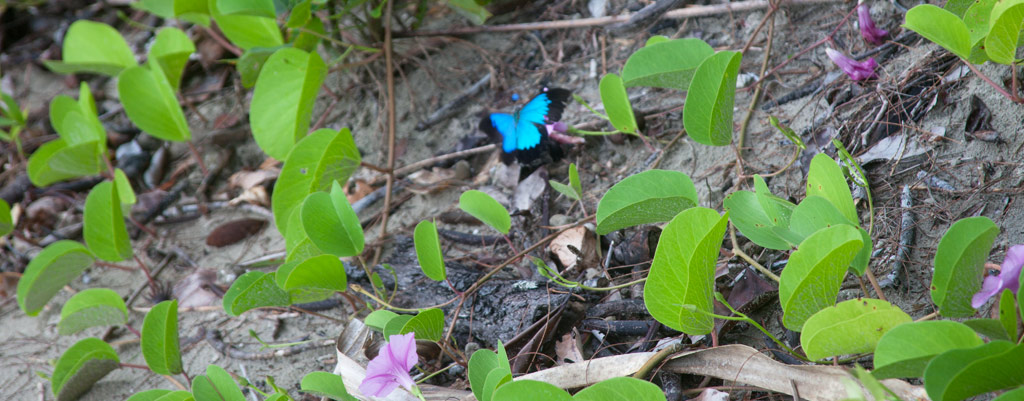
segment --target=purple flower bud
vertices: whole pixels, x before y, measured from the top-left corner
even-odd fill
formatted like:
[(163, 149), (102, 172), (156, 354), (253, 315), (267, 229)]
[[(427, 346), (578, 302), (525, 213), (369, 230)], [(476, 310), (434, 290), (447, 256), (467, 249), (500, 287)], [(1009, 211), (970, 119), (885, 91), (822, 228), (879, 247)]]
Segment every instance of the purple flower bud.
[(876, 62), (872, 57), (862, 62), (858, 62), (831, 48), (827, 48), (826, 52), (829, 58), (836, 64), (853, 80), (858, 81), (873, 77), (875, 76), (874, 70), (877, 66)]
[(879, 45), (883, 43), (883, 38), (888, 35), (888, 31), (877, 28), (874, 22), (871, 18), (870, 9), (865, 3), (858, 6), (858, 19), (860, 28), (860, 32), (863, 38), (868, 42), (875, 45)]

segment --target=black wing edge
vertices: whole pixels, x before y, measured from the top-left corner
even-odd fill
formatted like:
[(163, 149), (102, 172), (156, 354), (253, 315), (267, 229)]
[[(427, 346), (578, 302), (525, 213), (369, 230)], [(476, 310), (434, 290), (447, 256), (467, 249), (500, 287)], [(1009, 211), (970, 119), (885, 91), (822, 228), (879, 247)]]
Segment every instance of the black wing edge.
[(551, 103), (549, 105), (547, 116), (549, 123), (556, 122), (560, 120), (565, 107), (568, 101), (572, 97), (572, 92), (566, 89), (560, 88), (549, 88), (546, 92)]

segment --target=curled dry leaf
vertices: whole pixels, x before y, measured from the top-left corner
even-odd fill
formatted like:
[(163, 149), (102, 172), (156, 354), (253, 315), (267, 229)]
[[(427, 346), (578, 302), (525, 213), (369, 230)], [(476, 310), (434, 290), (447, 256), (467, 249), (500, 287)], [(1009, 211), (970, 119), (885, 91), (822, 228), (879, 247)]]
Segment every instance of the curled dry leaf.
[(581, 226), (566, 231), (551, 241), (547, 249), (550, 254), (560, 263), (564, 270), (570, 270), (576, 268), (578, 263), (582, 261), (585, 267), (596, 266), (598, 261), (595, 244), (596, 239), (585, 227)]
[(236, 206), (244, 202), (269, 207), (270, 205), (270, 197), (263, 186), (255, 186), (246, 190), (238, 196), (229, 201), (229, 205)]
[(280, 174), (280, 169), (274, 167), (266, 169), (262, 169), (254, 171), (240, 171), (231, 175), (228, 180), (229, 187), (234, 188), (239, 188), (243, 190), (247, 190), (254, 187), (262, 185), (264, 183), (277, 178)]
[(348, 182), (345, 189), (346, 199), (352, 204), (364, 198), (375, 190), (366, 180), (356, 179)]
[(183, 278), (173, 286), (172, 293), (174, 298), (178, 300), (180, 308), (219, 305), (223, 294), (224, 290), (215, 283), (216, 279), (216, 272), (211, 269), (197, 269), (196, 271)]
[(266, 225), (266, 221), (261, 219), (246, 218), (225, 223), (215, 228), (208, 236), (206, 240), (206, 245), (217, 247), (221, 247), (233, 244), (243, 240), (257, 233)]

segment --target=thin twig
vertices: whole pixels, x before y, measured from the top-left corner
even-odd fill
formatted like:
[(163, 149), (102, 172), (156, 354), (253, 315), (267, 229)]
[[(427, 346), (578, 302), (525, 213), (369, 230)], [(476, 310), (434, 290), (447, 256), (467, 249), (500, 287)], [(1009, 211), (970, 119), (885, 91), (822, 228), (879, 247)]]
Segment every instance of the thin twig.
[(386, 7), (384, 19), (385, 27), (385, 32), (384, 47), (386, 70), (387, 101), (388, 125), (388, 145), (387, 168), (388, 171), (386, 185), (384, 205), (381, 213), (382, 217), (381, 223), (380, 238), (385, 238), (387, 235), (387, 225), (389, 218), (389, 214), (391, 203), (391, 189), (394, 184), (395, 178), (394, 170), (395, 158), (395, 134), (396, 126), (395, 115), (394, 76), (392, 32), (391, 27), (392, 17), (393, 1), (388, 1)]

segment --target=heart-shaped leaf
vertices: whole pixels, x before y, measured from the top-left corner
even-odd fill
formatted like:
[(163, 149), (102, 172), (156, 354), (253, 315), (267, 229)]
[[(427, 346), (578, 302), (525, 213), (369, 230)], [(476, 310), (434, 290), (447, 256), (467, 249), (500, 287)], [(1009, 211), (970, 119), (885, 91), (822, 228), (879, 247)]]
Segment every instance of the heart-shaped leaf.
[(298, 208), (310, 193), (330, 190), (333, 182), (346, 182), (360, 164), (361, 158), (350, 132), (346, 127), (339, 131), (320, 129), (299, 141), (294, 147), (283, 167), (274, 189), (271, 203), (277, 228), (283, 235), (287, 234), (292, 212)]
[(335, 180), (330, 194), (323, 192), (316, 192), (309, 195), (303, 203), (300, 211), (304, 230), (314, 244), (323, 252), (343, 257), (359, 255), (363, 251), (364, 243), (364, 237), (361, 225), (358, 217), (347, 200), (343, 189)]
[(622, 180), (609, 189), (599, 203), (596, 215), (597, 233), (603, 235), (619, 229), (644, 224), (669, 221), (682, 211), (696, 205), (698, 201), (697, 193), (690, 177), (682, 172), (662, 170), (648, 170)]
[(291, 294), (291, 303), (313, 302), (325, 299), (337, 291), (345, 291), (347, 286), (347, 278), (344, 266), (337, 256), (325, 254), (309, 258), (300, 262), (296, 261), (287, 262), (278, 269), (275, 279), (279, 287)]
[(826, 199), (820, 196), (811, 195), (806, 197), (794, 210), (791, 216), (789, 228), (793, 234), (802, 239), (821, 229), (844, 223), (859, 230), (864, 244), (852, 262), (850, 267), (851, 271), (859, 276), (864, 274), (871, 256), (872, 244), (870, 236), (866, 230), (858, 227), (839, 212), (833, 204)]
[(191, 134), (188, 125), (174, 93), (174, 89), (162, 69), (160, 63), (150, 63), (148, 68), (136, 66), (125, 69), (118, 77), (118, 91), (126, 113), (130, 120), (142, 130), (160, 139), (184, 142), (190, 140)]
[(17, 302), (23, 312), (30, 316), (35, 316), (58, 291), (77, 277), (94, 262), (94, 257), (91, 252), (78, 242), (67, 240), (61, 240), (47, 246), (30, 261), (18, 283), (17, 292)]
[(51, 386), (58, 401), (72, 401), (89, 390), (96, 383), (110, 372), (119, 367), (119, 359), (114, 349), (107, 343), (97, 338), (86, 338), (79, 341), (66, 350), (61, 356), (54, 367), (54, 372), (51, 378)]
[(85, 204), (85, 212), (83, 218), (83, 235), (90, 250), (100, 259), (111, 261), (122, 261), (132, 257), (133, 251), (122, 213), (122, 207), (116, 184), (111, 181), (104, 181), (93, 188), (87, 197)]
[(250, 122), (254, 138), (261, 149), (272, 157), (283, 160), (288, 156), (289, 152), (298, 140), (307, 135), (309, 129), (311, 116), (317, 93), (326, 76), (327, 68), (317, 52), (307, 52), (293, 48), (281, 48), (268, 58), (257, 79), (250, 108)]
[(924, 4), (913, 7), (906, 14), (904, 27), (914, 31), (929, 40), (936, 43), (961, 58), (966, 59), (970, 56), (971, 46), (970, 34), (964, 21), (951, 12), (930, 4)]
[(932, 400), (941, 401), (957, 401), (992, 391), (1024, 386), (1024, 344), (1016, 345), (1006, 341), (994, 341), (974, 348), (951, 350), (937, 356), (930, 362), (924, 372), (923, 380), (925, 389)]
[(257, 271), (251, 271), (237, 278), (223, 297), (223, 306), (226, 313), (231, 316), (237, 316), (250, 309), (269, 306), (290, 306), (290, 296), (276, 284), (274, 272), (269, 274)]
[(806, 196), (819, 196), (831, 202), (836, 208), (851, 224), (856, 225), (859, 220), (849, 186), (842, 171), (837, 163), (832, 158), (820, 152), (811, 161), (807, 179)]
[(702, 40), (693, 38), (682, 38), (682, 39), (650, 41), (642, 48), (630, 55), (622, 69), (622, 79), (627, 87), (643, 86), (675, 89), (683, 91), (688, 90), (695, 71), (703, 60), (715, 53), (713, 48)]
[(148, 55), (148, 63), (160, 63), (160, 69), (165, 75), (173, 90), (178, 91), (183, 70), (191, 54), (195, 52), (195, 46), (186, 34), (177, 28), (167, 27), (159, 30)]
[(414, 331), (416, 339), (427, 340), (437, 342), (441, 341), (444, 327), (444, 312), (440, 309), (433, 308), (420, 311), (403, 326), (399, 334), (406, 334)]
[(697, 68), (689, 86), (683, 112), (684, 126), (689, 136), (699, 143), (712, 146), (723, 146), (731, 143), (733, 128), (733, 112), (736, 84), (742, 55), (738, 52), (722, 51), (705, 58)]
[(873, 352), (880, 338), (893, 327), (913, 321), (910, 316), (897, 307), (885, 301), (867, 298), (844, 301), (815, 313), (805, 321), (801, 335), (801, 346), (810, 360), (819, 360), (832, 356)]
[(980, 290), (984, 272), (984, 263), (990, 251), (992, 244), (999, 232), (998, 228), (988, 217), (979, 216), (962, 219), (954, 223), (943, 236), (936, 248), (933, 279), (930, 292), (932, 300), (939, 308), (941, 315), (949, 317), (967, 317), (975, 314), (975, 309), (971, 307), (971, 297)]
[(468, 364), (468, 377), (473, 394), (479, 401), (490, 401), (495, 390), (503, 384), (511, 380), (511, 368), (503, 346), (499, 339), (495, 352), (483, 348), (474, 352), (471, 357)]
[(632, 134), (636, 134), (638, 129), (633, 110), (629, 100), (627, 92), (622, 80), (618, 75), (610, 73), (601, 78), (599, 85), (600, 95), (610, 121), (616, 130), (625, 133)]
[(341, 376), (329, 372), (319, 371), (314, 371), (306, 374), (302, 379), (300, 385), (300, 391), (312, 394), (316, 396), (327, 397), (334, 400), (343, 401), (357, 401), (357, 399), (348, 393), (343, 380)]
[(155, 305), (145, 316), (141, 331), (141, 342), (140, 346), (147, 365), (154, 373), (165, 375), (174, 375), (182, 372), (182, 364), (179, 345), (177, 315), (177, 300), (168, 300)]
[(382, 332), (388, 322), (398, 316), (398, 314), (389, 310), (381, 309), (371, 312), (364, 320), (364, 324), (371, 328)]
[(118, 75), (123, 69), (136, 65), (135, 57), (124, 38), (111, 26), (101, 23), (81, 19), (71, 24), (64, 38), (62, 49), (63, 61), (44, 61), (45, 65), (53, 71), (62, 74), (69, 74), (81, 72), (89, 72), (112, 76)]
[(192, 379), (192, 391), (195, 397), (199, 401), (207, 400), (230, 401), (248, 401), (238, 387), (238, 385), (229, 373), (222, 368), (216, 365), (208, 365), (206, 371), (206, 375), (199, 375)]
[(69, 147), (64, 139), (57, 139), (41, 145), (30, 157), (26, 168), (31, 182), (38, 187), (46, 187), (53, 183), (77, 177), (97, 174), (100, 170), (101, 164), (95, 144), (82, 144), (75, 147)]
[(511, 218), (508, 212), (499, 202), (489, 195), (483, 192), (476, 190), (470, 190), (465, 192), (460, 196), (459, 203), (459, 208), (491, 227), (495, 229), (503, 234), (507, 235), (511, 227)]
[(220, 10), (220, 4), (236, 0), (209, 0), (209, 12), (219, 28), (232, 43), (245, 50), (257, 47), (275, 47), (283, 44), (283, 38), (274, 18), (248, 15), (228, 15)]
[[(728, 215), (723, 216), (711, 209), (696, 207), (682, 211), (666, 225), (662, 232), (648, 278), (644, 288), (644, 302), (652, 317), (668, 327), (693, 335), (708, 334), (714, 325), (712, 317), (715, 268), (719, 251), (727, 225)], [(685, 309), (681, 305), (693, 305), (698, 311)]]
[(90, 327), (114, 325), (121, 325), (127, 322), (127, 310), (124, 300), (115, 291), (105, 288), (88, 288), (74, 295), (66, 302), (61, 311), (61, 317), (58, 327), (58, 332), (62, 335), (73, 334)]
[(990, 16), (990, 27), (986, 37), (984, 49), (989, 59), (1000, 64), (1010, 65), (1016, 61), (1016, 51), (1020, 44), (1019, 39), (1021, 30), (1024, 26), (1024, 0), (1007, 0), (994, 4)]
[(435, 281), (443, 281), (446, 277), (446, 272), (442, 252), (436, 227), (433, 222), (424, 220), (417, 224), (414, 231), (414, 244), (418, 262), (425, 275)]
[(780, 277), (779, 295), (784, 313), (783, 323), (786, 328), (795, 331), (801, 331), (806, 320), (819, 311), (834, 304), (848, 266), (863, 244), (860, 233), (854, 228), (848, 225), (836, 225), (816, 232), (804, 240), (790, 256), (789, 260)]
[(952, 321), (921, 321), (896, 326), (884, 334), (878, 342), (875, 349), (874, 360), (875, 369), (872, 373), (877, 379), (908, 377), (918, 378), (922, 376), (927, 365), (935, 356), (950, 350), (976, 347), (983, 344), (982, 339), (969, 327), (961, 323)]

